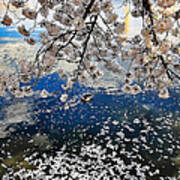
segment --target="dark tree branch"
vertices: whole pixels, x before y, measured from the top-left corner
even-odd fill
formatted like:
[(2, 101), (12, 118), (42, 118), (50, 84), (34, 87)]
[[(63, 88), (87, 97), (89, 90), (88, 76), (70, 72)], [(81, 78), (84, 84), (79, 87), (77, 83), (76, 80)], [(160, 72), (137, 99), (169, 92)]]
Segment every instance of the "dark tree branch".
[(91, 0), (91, 1), (87, 7), (85, 12), (83, 16), (84, 21), (85, 20), (90, 12), (90, 11), (92, 7), (95, 2), (95, 0)]
[(153, 14), (151, 10), (151, 7), (148, 1), (149, 0), (143, 0), (143, 6), (144, 8), (147, 12), (149, 16), (151, 24), (151, 29), (152, 27), (151, 31), (153, 36), (153, 38), (155, 45), (158, 45), (159, 43), (157, 39), (156, 33), (155, 32), (153, 28), (154, 28), (154, 26), (153, 15), (151, 14)]
[(170, 74), (173, 74), (176, 78), (180, 80), (180, 76), (173, 71), (173, 70), (168, 68), (168, 71), (172, 73)]
[(166, 71), (166, 73), (168, 77), (172, 82), (173, 80), (173, 78), (172, 78), (170, 73), (169, 73), (167, 64), (166, 64), (162, 55), (160, 55), (158, 56), (161, 61), (163, 66)]
[(95, 25), (98, 18), (98, 16), (97, 14), (94, 18), (94, 20), (91, 26), (91, 28), (86, 39), (84, 43), (84, 47), (82, 53), (81, 52), (81, 57), (80, 64), (82, 64), (84, 58), (88, 45), (88, 43), (90, 39), (92, 33)]

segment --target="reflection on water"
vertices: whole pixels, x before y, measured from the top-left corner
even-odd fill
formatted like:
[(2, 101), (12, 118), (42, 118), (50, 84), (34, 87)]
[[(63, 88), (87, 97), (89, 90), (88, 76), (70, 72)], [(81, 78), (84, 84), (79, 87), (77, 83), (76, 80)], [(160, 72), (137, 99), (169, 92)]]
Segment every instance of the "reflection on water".
[(26, 124), (25, 123), (31, 124), (34, 122), (31, 119), (30, 109), (29, 104), (26, 103), (28, 102), (15, 102), (5, 107), (2, 107), (1, 112), (2, 120), (0, 122), (0, 137), (3, 138), (7, 136), (8, 134), (9, 133), (15, 131), (15, 128), (12, 127), (17, 125), (16, 124), (22, 123)]
[[(150, 94), (141, 94), (136, 96), (122, 95), (108, 95), (101, 92), (95, 93), (92, 101), (84, 104), (78, 99), (78, 94), (87, 90), (76, 85), (76, 89), (70, 94), (75, 97), (76, 106), (69, 106), (69, 109), (64, 110), (64, 104), (60, 102), (60, 96), (53, 96), (46, 98), (41, 98), (36, 95), (28, 98), (17, 100), (3, 100), (1, 111), (0, 131), (4, 133), (4, 138), (0, 138), (0, 176), (4, 179), (16, 178), (33, 179), (87, 179), (91, 180), (104, 179), (125, 179), (129, 180), (150, 179), (170, 179), (174, 177), (178, 178), (180, 163), (180, 151), (180, 146), (179, 131), (180, 126), (179, 121), (179, 105), (180, 101), (179, 94), (179, 90), (172, 90), (172, 96), (167, 100), (158, 99), (156, 94), (148, 92)], [(41, 88), (45, 88), (50, 91), (57, 82), (55, 79), (51, 81), (52, 86), (47, 88), (41, 82)]]

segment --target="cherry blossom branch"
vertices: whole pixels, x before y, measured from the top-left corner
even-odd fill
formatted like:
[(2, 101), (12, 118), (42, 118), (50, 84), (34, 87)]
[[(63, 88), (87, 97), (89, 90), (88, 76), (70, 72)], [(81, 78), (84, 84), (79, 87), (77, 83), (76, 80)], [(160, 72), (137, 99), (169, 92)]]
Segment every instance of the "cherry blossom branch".
[(162, 55), (157, 56), (159, 57), (165, 70), (166, 70), (166, 73), (168, 77), (172, 82), (173, 80), (173, 79), (170, 74), (168, 70), (167, 64), (166, 64)]
[(88, 43), (89, 41), (94, 28), (98, 18), (98, 15), (96, 15), (95, 17), (94, 15), (94, 20), (91, 26), (91, 28), (86, 39), (84, 43), (84, 47), (82, 53), (81, 52), (81, 57), (80, 64), (82, 64), (84, 57), (85, 54), (88, 46)]

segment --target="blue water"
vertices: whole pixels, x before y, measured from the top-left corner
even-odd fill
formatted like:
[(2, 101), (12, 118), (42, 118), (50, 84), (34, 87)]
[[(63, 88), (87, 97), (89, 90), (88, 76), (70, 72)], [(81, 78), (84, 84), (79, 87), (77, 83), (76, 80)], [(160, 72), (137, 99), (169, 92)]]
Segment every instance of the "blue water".
[[(17, 39), (22, 39), (25, 37), (23, 36), (19, 33), (18, 32), (15, 28), (16, 27), (4, 27), (0, 26), (0, 44), (9, 43), (14, 43), (17, 41), (13, 40), (14, 39), (19, 38)], [(41, 31), (37, 30), (39, 31), (35, 31), (34, 34), (33, 32), (31, 36), (39, 40), (39, 36), (38, 34), (43, 31)], [(11, 38), (13, 39), (11, 40), (1, 40), (1, 38)]]
[(22, 38), (22, 37), (17, 31), (13, 30), (15, 28), (13, 27), (0, 27), (0, 37), (3, 38), (1, 37), (5, 38), (3, 37), (16, 38)]

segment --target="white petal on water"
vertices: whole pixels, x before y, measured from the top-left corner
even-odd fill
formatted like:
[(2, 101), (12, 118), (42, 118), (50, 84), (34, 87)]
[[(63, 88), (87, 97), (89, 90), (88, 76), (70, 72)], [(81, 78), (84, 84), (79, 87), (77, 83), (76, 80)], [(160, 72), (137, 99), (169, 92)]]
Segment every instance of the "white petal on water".
[(61, 102), (66, 102), (66, 101), (68, 97), (68, 95), (66, 94), (62, 94), (60, 98)]
[(135, 124), (139, 124), (140, 122), (140, 120), (136, 118), (137, 119), (134, 119), (133, 123)]
[(112, 124), (116, 125), (115, 126), (119, 124), (119, 122), (115, 120), (111, 122), (113, 123)]
[(47, 98), (49, 96), (49, 92), (44, 89), (43, 89), (40, 94), (41, 97), (43, 98)]
[(142, 141), (145, 143), (147, 142), (146, 138), (143, 136), (141, 136), (140, 139)]
[(121, 132), (117, 132), (116, 135), (120, 137), (122, 139), (124, 139), (125, 135), (124, 133), (120, 131)]

